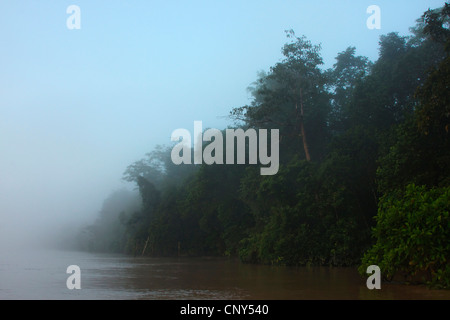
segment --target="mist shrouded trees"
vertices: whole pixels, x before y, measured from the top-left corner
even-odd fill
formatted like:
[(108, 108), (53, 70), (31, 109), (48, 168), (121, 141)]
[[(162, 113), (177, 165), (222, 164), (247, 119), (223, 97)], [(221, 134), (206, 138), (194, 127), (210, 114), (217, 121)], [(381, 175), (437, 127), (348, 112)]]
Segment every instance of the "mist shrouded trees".
[(124, 190), (118, 190), (110, 194), (108, 198), (104, 200), (103, 204), (98, 217), (94, 224), (85, 227), (81, 229), (77, 238), (79, 248), (83, 250), (105, 252), (112, 252), (116, 253), (123, 252), (125, 243), (126, 231), (124, 224), (122, 222), (124, 216), (137, 212), (141, 209), (141, 199), (137, 193)]
[[(120, 251), (137, 255), (167, 256), (174, 255), (213, 255), (238, 256), (243, 262), (289, 265), (325, 265), (348, 266), (379, 264), (388, 278), (400, 273), (414, 275), (425, 273), (428, 281), (444, 286), (449, 286), (450, 270), (449, 203), (450, 171), (450, 79), (449, 8), (447, 4), (442, 8), (426, 12), (407, 37), (392, 33), (380, 37), (378, 61), (372, 62), (356, 53), (356, 47), (350, 47), (339, 53), (332, 68), (324, 70), (319, 46), (291, 31), (287, 31), (288, 41), (282, 49), (284, 58), (265, 73), (260, 73), (250, 90), (253, 98), (250, 104), (232, 109), (229, 115), (241, 129), (279, 129), (280, 169), (276, 175), (261, 176), (257, 165), (173, 165), (170, 156), (171, 148), (159, 147), (127, 168), (124, 178), (137, 184), (142, 202), (139, 208), (106, 217), (103, 213), (89, 232), (99, 239), (95, 249)], [(432, 253), (422, 256), (417, 253), (425, 250)]]
[(450, 288), (450, 134), (449, 130), (450, 118), (449, 99), (450, 89), (450, 33), (448, 29), (450, 18), (450, 5), (446, 4), (442, 9), (428, 11), (423, 15), (421, 33), (423, 39), (421, 45), (415, 49), (420, 54), (424, 46), (434, 47), (435, 53), (428, 55), (435, 59), (414, 94), (415, 104), (412, 114), (404, 121), (396, 126), (390, 139), (379, 159), (379, 167), (377, 173), (379, 189), (382, 195), (380, 199), (376, 219), (377, 223), (374, 229), (375, 245), (363, 256), (361, 269), (376, 262), (384, 272), (385, 277), (415, 282), (426, 282), (438, 287)]

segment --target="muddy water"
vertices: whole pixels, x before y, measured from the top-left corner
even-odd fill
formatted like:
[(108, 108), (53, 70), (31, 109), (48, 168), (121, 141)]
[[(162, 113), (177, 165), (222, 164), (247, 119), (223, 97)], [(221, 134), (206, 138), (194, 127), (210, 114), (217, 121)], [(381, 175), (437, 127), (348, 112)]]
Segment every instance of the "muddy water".
[[(412, 286), (382, 282), (381, 290), (368, 290), (365, 284), (366, 279), (361, 277), (354, 268), (294, 268), (247, 265), (226, 259), (196, 258), (136, 258), (120, 255), (102, 254), (62, 251), (33, 251), (28, 253), (4, 252), (0, 253), (0, 299), (180, 299), (260, 299), (293, 300), (316, 299), (409, 299), (443, 299), (450, 300), (450, 291), (432, 290), (422, 286)], [(81, 272), (81, 290), (69, 290), (66, 285), (66, 281), (69, 276), (66, 272), (68, 265), (79, 265)]]

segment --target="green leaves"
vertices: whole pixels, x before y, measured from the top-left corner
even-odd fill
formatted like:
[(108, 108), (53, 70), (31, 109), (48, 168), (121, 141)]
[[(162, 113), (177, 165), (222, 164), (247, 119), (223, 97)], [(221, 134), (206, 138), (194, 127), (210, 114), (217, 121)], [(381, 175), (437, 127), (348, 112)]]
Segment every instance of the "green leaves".
[(384, 195), (380, 201), (378, 214), (376, 218), (378, 224), (372, 231), (377, 243), (364, 255), (360, 269), (362, 273), (369, 264), (376, 264), (380, 267), (386, 278), (390, 279), (396, 277), (400, 280), (429, 283), (434, 286), (445, 287), (450, 287), (450, 278), (448, 273), (450, 253), (450, 187), (436, 188), (429, 189), (424, 186), (418, 186), (410, 184), (403, 190), (397, 190), (392, 193)]

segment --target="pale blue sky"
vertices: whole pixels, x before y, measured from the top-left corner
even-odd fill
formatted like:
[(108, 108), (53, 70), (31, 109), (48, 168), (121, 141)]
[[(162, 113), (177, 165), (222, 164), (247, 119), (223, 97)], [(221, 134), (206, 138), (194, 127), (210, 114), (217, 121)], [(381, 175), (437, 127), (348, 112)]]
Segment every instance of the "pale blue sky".
[[(17, 221), (47, 222), (73, 216), (95, 216), (103, 200), (111, 191), (124, 185), (121, 176), (127, 165), (141, 158), (157, 144), (170, 144), (170, 134), (174, 129), (183, 128), (193, 131), (193, 120), (202, 120), (204, 127), (224, 128), (229, 123), (223, 118), (231, 109), (248, 103), (250, 97), (246, 89), (256, 79), (258, 71), (267, 70), (282, 58), (280, 49), (286, 41), (284, 30), (293, 28), (297, 35), (305, 35), (315, 44), (322, 43), (322, 54), (327, 68), (334, 64), (334, 57), (349, 46), (356, 46), (357, 54), (377, 59), (379, 35), (394, 31), (405, 35), (426, 9), (442, 6), (445, 1), (376, 1), (354, 0), (340, 1), (260, 0), (146, 1), (6, 0), (0, 3), (0, 214), (4, 226), (11, 222), (11, 231), (17, 229)], [(81, 30), (69, 30), (66, 26), (66, 8), (73, 3), (81, 8)], [(366, 8), (373, 3), (381, 7), (381, 30), (368, 30)], [(7, 227), (0, 226), (0, 235)]]

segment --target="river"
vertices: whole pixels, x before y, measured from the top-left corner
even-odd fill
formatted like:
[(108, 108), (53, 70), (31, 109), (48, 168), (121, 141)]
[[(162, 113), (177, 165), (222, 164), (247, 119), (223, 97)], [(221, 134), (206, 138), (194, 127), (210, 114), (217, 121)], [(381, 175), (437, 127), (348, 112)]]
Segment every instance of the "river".
[[(437, 300), (443, 299), (450, 300), (450, 290), (431, 290), (424, 286), (412, 286), (383, 282), (380, 290), (370, 290), (365, 286), (366, 279), (360, 276), (354, 268), (308, 268), (278, 267), (243, 264), (235, 260), (220, 258), (136, 258), (120, 255), (51, 250), (37, 250), (29, 252), (2, 252), (0, 256), (0, 300), (39, 300), (43, 299), (70, 300), (115, 300), (148, 299), (157, 300), (175, 299), (242, 300), (308, 300), (312, 299), (365, 300), (430, 299)], [(68, 290), (66, 281), (70, 275), (65, 272), (70, 264), (80, 266), (80, 279), (81, 289)]]

